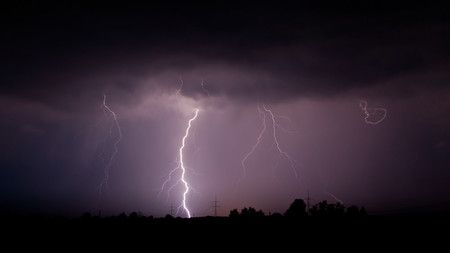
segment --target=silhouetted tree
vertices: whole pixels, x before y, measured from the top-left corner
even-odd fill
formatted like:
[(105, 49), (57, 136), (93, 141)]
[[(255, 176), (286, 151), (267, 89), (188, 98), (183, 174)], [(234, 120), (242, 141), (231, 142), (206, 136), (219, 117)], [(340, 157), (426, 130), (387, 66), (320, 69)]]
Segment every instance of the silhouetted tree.
[(261, 209), (259, 210), (255, 213), (255, 217), (263, 217), (266, 215), (264, 213)]
[(92, 216), (90, 212), (85, 212), (87, 213), (83, 213), (81, 217), (81, 219), (82, 219), (86, 220), (91, 218)]
[(287, 217), (294, 218), (298, 218), (305, 217), (307, 216), (306, 209), (306, 205), (303, 199), (295, 199), (293, 203), (290, 206), (285, 213), (286, 218)]
[(364, 207), (358, 208), (357, 206), (351, 205), (353, 206), (348, 207), (346, 211), (346, 216), (349, 217), (353, 217), (366, 216), (367, 214), (367, 213)]
[(246, 217), (250, 216), (249, 213), (250, 212), (248, 208), (244, 207), (242, 210), (241, 208), (240, 217)]
[(345, 212), (345, 206), (341, 203), (336, 203), (335, 208), (335, 215), (338, 216), (344, 216)]
[(128, 218), (126, 214), (124, 213), (119, 214), (117, 217), (119, 220), (123, 220), (122, 221), (127, 219)]
[(340, 217), (344, 216), (345, 212), (345, 208), (341, 203), (337, 203), (335, 204), (328, 204), (326, 207), (326, 211), (325, 215), (331, 217)]
[(347, 208), (342, 204), (341, 203), (331, 204), (327, 203), (327, 201), (322, 201), (310, 208), (310, 215), (313, 216), (318, 217), (316, 216), (323, 217), (344, 217), (342, 216), (350, 217), (354, 217), (367, 215), (367, 214), (364, 207), (358, 208), (360, 207), (354, 206), (354, 205)]
[(229, 216), (231, 218), (236, 218), (240, 216), (240, 215), (237, 209), (234, 209), (230, 211)]
[(328, 216), (330, 215), (329, 211), (331, 211), (328, 209), (332, 209), (335, 207), (330, 207), (326, 200), (318, 203), (311, 208), (310, 211), (311, 216)]
[(263, 211), (262, 210), (258, 210), (258, 212), (256, 209), (252, 207), (245, 207), (241, 210), (240, 214), (236, 209), (231, 210), (230, 213), (229, 217), (236, 217), (247, 218), (264, 217), (265, 215)]
[(252, 208), (254, 207), (250, 207), (248, 208), (243, 208), (241, 211), (241, 217), (247, 218), (250, 217), (255, 217), (256, 215), (256, 209)]
[(278, 218), (282, 217), (282, 214), (281, 214), (277, 212), (273, 213), (269, 216), (276, 218)]
[(139, 217), (138, 213), (137, 212), (133, 212), (129, 215), (129, 219), (134, 220), (138, 219)]
[(359, 208), (357, 206), (351, 205), (353, 206), (348, 207), (346, 211), (346, 216), (351, 217), (355, 217), (359, 216)]

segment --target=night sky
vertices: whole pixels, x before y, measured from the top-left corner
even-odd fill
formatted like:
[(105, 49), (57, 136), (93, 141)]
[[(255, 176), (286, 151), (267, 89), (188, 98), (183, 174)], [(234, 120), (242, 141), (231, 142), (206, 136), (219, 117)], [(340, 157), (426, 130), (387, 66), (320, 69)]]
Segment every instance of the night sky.
[[(189, 119), (193, 117), (195, 108), (201, 110), (193, 124), (183, 153), (187, 179), (192, 188), (187, 197), (187, 202), (194, 216), (211, 215), (214, 197), (219, 201), (221, 215), (227, 215), (230, 209), (250, 206), (270, 212), (283, 212), (295, 198), (306, 198), (308, 191), (313, 202), (326, 200), (366, 206), (369, 212), (378, 213), (406, 210), (449, 208), (450, 201), (450, 7), (436, 4), (383, 4), (378, 1), (365, 1), (364, 5), (342, 0), (334, 4), (314, 4), (310, 1), (294, 4), (233, 4), (225, 1), (191, 4), (167, 1), (142, 5), (85, 2), (48, 4), (21, 2), (0, 7), (0, 141), (0, 209), (7, 212), (78, 215), (86, 211), (114, 214), (134, 211), (161, 216), (180, 205), (184, 187), (179, 183), (169, 190), (180, 174), (177, 170), (171, 182), (159, 193), (169, 173), (179, 162), (178, 152)], [(279, 153), (274, 142), (271, 118), (264, 107), (274, 113), (276, 133), (280, 148), (290, 156), (298, 173), (296, 178), (289, 160)], [(259, 144), (245, 162), (247, 169), (244, 178), (241, 161), (254, 145), (263, 126), (261, 116), (266, 117), (266, 129)], [(109, 168), (108, 186), (99, 195), (99, 188), (120, 133), (122, 137)], [(116, 126), (112, 114), (103, 107), (104, 96), (110, 109), (116, 113), (121, 132)], [(367, 101), (368, 119), (360, 105), (361, 100)]]

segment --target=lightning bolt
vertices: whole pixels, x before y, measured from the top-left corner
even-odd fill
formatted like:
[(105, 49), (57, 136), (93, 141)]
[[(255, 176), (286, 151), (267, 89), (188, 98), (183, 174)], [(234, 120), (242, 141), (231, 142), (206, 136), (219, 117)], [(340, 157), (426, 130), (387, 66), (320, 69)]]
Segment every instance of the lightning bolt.
[[(114, 159), (118, 152), (118, 146), (122, 138), (122, 131), (120, 126), (118, 120), (116, 113), (107, 105), (106, 100), (106, 96), (104, 93), (103, 98), (103, 106), (106, 111), (113, 117), (115, 127), (116, 127), (118, 134), (117, 138), (114, 142), (114, 149), (104, 169), (104, 177), (100, 184), (99, 189), (99, 193), (100, 197), (103, 194), (104, 188), (108, 186), (109, 176), (112, 164), (113, 164)], [(112, 126), (110, 129), (110, 134), (112, 137)]]
[[(296, 168), (296, 164), (295, 160), (290, 157), (287, 152), (282, 149), (278, 139), (277, 132), (277, 127), (284, 131), (291, 132), (281, 127), (281, 126), (276, 119), (277, 117), (270, 109), (264, 105), (261, 107), (258, 103), (257, 109), (261, 119), (261, 129), (258, 135), (254, 144), (251, 148), (250, 151), (245, 154), (241, 161), (242, 171), (243, 172), (241, 177), (238, 181), (238, 184), (245, 178), (247, 173), (247, 169), (246, 162), (248, 159), (255, 151), (262, 141), (267, 129), (267, 118), (270, 118), (271, 123), (272, 127), (272, 140), (276, 147), (276, 150), (282, 158), (286, 159), (290, 163), (290, 167), (292, 170), (296, 178), (298, 178), (298, 174)], [(282, 118), (288, 118), (284, 116)]]
[(341, 203), (339, 204), (344, 204), (344, 202), (333, 194), (327, 191), (325, 191), (325, 193), (332, 197), (335, 201)]
[(210, 97), (210, 93), (209, 92), (205, 86), (205, 83), (203, 79), (202, 78), (201, 84), (200, 84), (202, 89), (207, 96)]
[[(368, 105), (367, 101), (363, 100), (360, 100), (359, 105), (363, 112), (365, 116), (364, 119), (365, 123), (373, 125), (376, 125), (380, 123), (386, 118), (387, 114), (387, 109), (379, 107), (375, 108), (368, 108), (367, 105)], [(381, 111), (383, 112), (383, 116), (379, 119), (375, 121), (371, 120), (370, 117), (372, 115), (377, 111)]]
[(180, 85), (178, 89), (176, 90), (176, 94), (177, 96), (181, 94), (182, 89), (184, 85), (184, 82), (181, 75), (180, 74), (179, 79)]
[(290, 163), (290, 166), (293, 171), (296, 178), (298, 178), (298, 174), (296, 168), (296, 163), (286, 152), (281, 149), (277, 136), (277, 132), (276, 129), (278, 125), (277, 120), (276, 122), (275, 116), (271, 110), (269, 109), (264, 105), (263, 106), (264, 111), (268, 112), (270, 116), (272, 122), (273, 138), (275, 144), (277, 149), (278, 153)]
[(266, 118), (265, 114), (261, 109), (259, 105), (256, 107), (261, 118), (261, 126), (262, 126), (258, 136), (257, 137), (256, 141), (249, 152), (245, 154), (242, 160), (241, 159), (242, 172), (243, 172), (241, 177), (238, 181), (237, 184), (246, 177), (247, 171), (246, 162), (248, 158), (252, 155), (261, 142), (262, 140), (267, 127), (266, 124)]
[[(158, 193), (158, 199), (160, 196), (163, 192), (166, 187), (166, 185), (170, 182), (171, 182), (173, 175), (176, 172), (180, 169), (179, 163), (180, 162), (176, 161), (177, 162), (177, 166), (171, 170), (170, 171), (168, 175), (166, 180), (163, 183), (161, 187), (159, 192)], [(169, 189), (167, 193), (167, 198), (168, 200), (169, 196), (171, 189), (176, 185), (172, 185)]]
[(187, 214), (188, 218), (191, 218), (191, 214), (186, 204), (186, 198), (189, 191), (189, 185), (185, 178), (186, 170), (185, 165), (184, 167), (183, 152), (185, 146), (186, 140), (189, 135), (189, 131), (191, 127), (192, 122), (197, 118), (199, 111), (200, 110), (196, 108), (194, 111), (195, 111), (194, 115), (188, 122), (188, 126), (186, 129), (185, 134), (182, 139), (182, 143), (180, 148), (179, 151), (180, 167), (182, 171), (181, 176), (181, 180), (183, 183), (185, 187), (185, 191), (183, 193), (182, 205)]
[(191, 212), (187, 204), (187, 196), (192, 187), (189, 184), (186, 178), (187, 167), (185, 167), (184, 156), (183, 152), (186, 145), (186, 142), (189, 136), (191, 127), (193, 122), (197, 119), (199, 113), (199, 109), (195, 108), (194, 111), (194, 116), (188, 120), (188, 123), (185, 132), (184, 136), (182, 138), (181, 144), (178, 153), (178, 166), (171, 170), (167, 178), (164, 182), (161, 188), (160, 193), (164, 190), (167, 184), (171, 181), (173, 176), (176, 171), (181, 171), (180, 177), (175, 184), (170, 187), (168, 193), (173, 187), (179, 183), (182, 183), (184, 187), (184, 190), (182, 194), (182, 200), (181, 205), (178, 207), (177, 214), (181, 208), (183, 208), (188, 218), (191, 218)]

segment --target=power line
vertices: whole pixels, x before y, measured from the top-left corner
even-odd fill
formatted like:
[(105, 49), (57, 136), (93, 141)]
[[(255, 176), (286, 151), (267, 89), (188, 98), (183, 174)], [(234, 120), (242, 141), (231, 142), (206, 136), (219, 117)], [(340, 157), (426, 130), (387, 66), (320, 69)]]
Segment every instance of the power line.
[(214, 212), (214, 216), (217, 217), (217, 211), (218, 207), (220, 207), (218, 204), (217, 197), (215, 196), (213, 203)]

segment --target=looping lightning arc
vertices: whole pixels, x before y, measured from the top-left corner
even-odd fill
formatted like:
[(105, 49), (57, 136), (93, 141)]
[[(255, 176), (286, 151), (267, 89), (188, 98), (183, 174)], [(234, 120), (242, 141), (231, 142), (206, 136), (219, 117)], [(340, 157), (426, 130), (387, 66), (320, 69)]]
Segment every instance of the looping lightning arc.
[[(387, 114), (387, 109), (379, 107), (373, 108), (368, 108), (368, 104), (367, 101), (363, 100), (360, 100), (359, 105), (364, 114), (364, 119), (365, 123), (373, 125), (376, 125), (380, 123), (386, 118)], [(373, 117), (377, 112), (381, 112), (381, 117), (377, 120), (372, 119)]]

